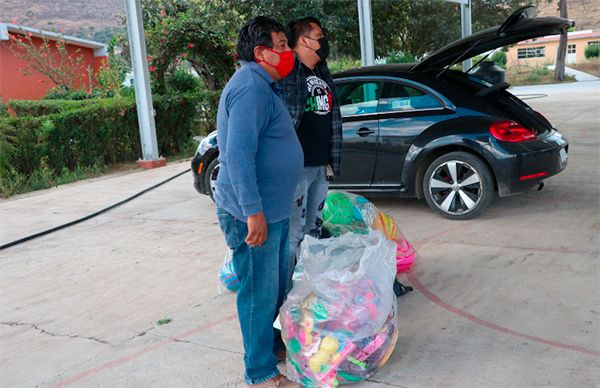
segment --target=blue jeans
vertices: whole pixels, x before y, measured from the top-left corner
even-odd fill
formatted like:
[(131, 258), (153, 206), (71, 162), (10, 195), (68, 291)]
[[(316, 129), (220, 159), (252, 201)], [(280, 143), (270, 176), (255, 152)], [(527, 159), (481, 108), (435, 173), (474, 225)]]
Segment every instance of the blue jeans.
[(217, 216), (228, 246), (233, 250), (233, 265), (240, 282), (240, 288), (237, 294), (237, 307), (244, 347), (245, 379), (246, 384), (258, 384), (278, 375), (276, 352), (282, 348), (282, 342), (278, 331), (273, 328), (273, 323), (277, 316), (286, 294), (289, 254), (288, 249), (289, 219), (267, 225), (267, 239), (261, 247), (250, 247), (244, 241), (248, 233), (247, 224), (237, 219), (221, 208), (217, 208)]
[(289, 250), (290, 254), (288, 276), (288, 290), (292, 287), (291, 281), (295, 263), (296, 256), (298, 255), (300, 245), (304, 238), (307, 234), (317, 238), (321, 238), (323, 221), (322, 212), (328, 190), (328, 184), (326, 172), (326, 166), (318, 166), (314, 167), (304, 167), (302, 175), (295, 192), (290, 219), (290, 225)]

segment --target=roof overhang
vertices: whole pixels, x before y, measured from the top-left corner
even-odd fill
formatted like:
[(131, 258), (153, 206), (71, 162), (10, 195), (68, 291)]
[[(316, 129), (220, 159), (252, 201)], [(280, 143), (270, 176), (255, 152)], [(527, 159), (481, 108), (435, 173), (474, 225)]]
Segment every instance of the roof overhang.
[(54, 32), (46, 31), (24, 26), (8, 23), (0, 23), (0, 40), (9, 40), (9, 33), (35, 36), (39, 38), (44, 38), (55, 41), (62, 40), (70, 44), (82, 47), (93, 49), (95, 57), (102, 57), (108, 55), (108, 48), (106, 44), (80, 38), (59, 34)]

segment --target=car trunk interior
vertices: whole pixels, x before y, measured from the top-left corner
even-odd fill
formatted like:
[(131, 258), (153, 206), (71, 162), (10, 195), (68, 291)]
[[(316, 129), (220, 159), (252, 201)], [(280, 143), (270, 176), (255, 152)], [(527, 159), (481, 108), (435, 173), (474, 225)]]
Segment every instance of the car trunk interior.
[(442, 76), (445, 80), (450, 82), (459, 87), (463, 91), (467, 91), (472, 95), (473, 99), (478, 99), (484, 103), (479, 107), (491, 114), (511, 119), (529, 128), (535, 129), (539, 135), (552, 129), (552, 125), (539, 113), (508, 91), (504, 90), (500, 90), (481, 97), (476, 96), (477, 93), (486, 88), (485, 84), (474, 81), (472, 76), (466, 75), (461, 72), (454, 71), (452, 72), (447, 72)]

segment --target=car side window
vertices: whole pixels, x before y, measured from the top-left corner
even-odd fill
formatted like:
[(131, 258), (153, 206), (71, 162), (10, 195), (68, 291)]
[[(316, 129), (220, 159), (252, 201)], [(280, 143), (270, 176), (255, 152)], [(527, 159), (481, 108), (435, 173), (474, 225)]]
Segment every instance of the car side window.
[(350, 82), (340, 83), (336, 85), (337, 93), (342, 116), (347, 116), (364, 114), (377, 113), (377, 108), (378, 100), (382, 85), (382, 82), (366, 81), (359, 81), (355, 82)]
[(443, 107), (441, 104), (436, 98), (417, 88), (396, 82), (387, 82), (381, 95), (378, 108), (378, 112), (391, 112), (406, 111), (424, 109), (434, 109)]

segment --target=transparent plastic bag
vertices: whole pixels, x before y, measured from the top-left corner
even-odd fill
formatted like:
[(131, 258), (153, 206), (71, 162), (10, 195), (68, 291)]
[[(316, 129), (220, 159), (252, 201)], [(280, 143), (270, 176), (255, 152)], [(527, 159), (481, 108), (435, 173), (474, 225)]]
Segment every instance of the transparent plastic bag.
[(364, 197), (344, 191), (329, 190), (323, 210), (323, 222), (324, 235), (338, 237), (345, 233), (368, 234), (369, 228), (379, 230), (390, 240), (397, 243), (397, 273), (408, 272), (414, 263), (415, 257), (415, 250), (399, 229), (393, 217), (382, 211)]
[[(307, 236), (302, 244), (294, 276), (294, 285), (280, 311), (283, 339), (287, 348), (289, 377), (309, 387), (330, 387), (338, 384), (337, 374), (341, 365), (348, 365), (349, 360), (356, 359), (360, 365), (364, 365), (370, 355), (379, 349), (393, 349), (397, 335), (393, 334), (397, 325), (395, 312), (396, 298), (392, 288), (396, 272), (396, 246), (379, 231), (368, 229), (368, 234), (345, 233), (341, 237), (320, 240)], [(372, 362), (360, 373), (348, 369), (343, 381), (365, 378), (377, 369), (378, 362)], [(379, 362), (387, 352), (379, 352), (376, 357)], [(365, 347), (370, 344), (366, 351), (370, 354), (365, 356)]]
[(218, 276), (221, 282), (229, 291), (235, 292), (239, 291), (240, 283), (234, 268), (232, 259), (233, 257), (233, 251), (230, 249), (228, 249), (225, 255), (224, 260), (219, 272)]

